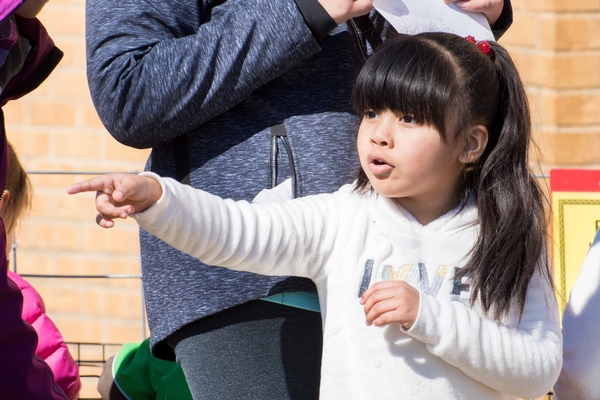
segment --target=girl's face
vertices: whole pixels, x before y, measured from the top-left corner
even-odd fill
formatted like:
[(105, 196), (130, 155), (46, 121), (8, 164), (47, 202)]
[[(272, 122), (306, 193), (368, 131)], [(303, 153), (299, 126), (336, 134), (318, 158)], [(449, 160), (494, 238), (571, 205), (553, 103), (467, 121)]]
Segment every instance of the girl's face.
[(411, 115), (399, 115), (387, 110), (381, 113), (367, 111), (363, 117), (359, 130), (357, 140), (358, 152), (361, 164), (374, 190), (381, 195), (395, 199), (423, 225), (425, 225), (454, 208), (458, 205), (457, 186), (463, 163), (458, 159), (462, 149), (451, 137), (446, 144), (437, 130), (427, 125), (419, 124)]

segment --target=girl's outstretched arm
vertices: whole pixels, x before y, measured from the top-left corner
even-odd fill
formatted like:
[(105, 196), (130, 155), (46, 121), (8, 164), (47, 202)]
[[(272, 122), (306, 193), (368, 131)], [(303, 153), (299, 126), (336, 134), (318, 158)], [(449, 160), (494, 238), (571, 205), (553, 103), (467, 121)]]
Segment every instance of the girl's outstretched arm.
[(101, 227), (110, 228), (114, 226), (114, 219), (119, 218), (124, 219), (134, 212), (141, 212), (146, 210), (156, 203), (160, 198), (162, 194), (162, 189), (157, 180), (147, 176), (128, 174), (108, 174), (83, 181), (70, 186), (67, 190), (67, 194), (73, 194), (85, 192), (96, 192), (96, 208), (99, 212), (96, 221)]
[(276, 202), (265, 204), (225, 199), (149, 172), (138, 175), (107, 175), (83, 181), (68, 188), (67, 192), (72, 194), (90, 191), (97, 191), (96, 208), (99, 212), (97, 219), (99, 225), (106, 228), (114, 226), (114, 219), (132, 217), (137, 221), (141, 228), (179, 250), (199, 259), (206, 264), (268, 275), (292, 275), (306, 277), (317, 281), (325, 276), (324, 268), (328, 261), (334, 247), (350, 234), (348, 227), (338, 228), (340, 224), (349, 223), (348, 213), (355, 212), (354, 203), (348, 208), (340, 211), (339, 197), (334, 194), (330, 195), (310, 196), (282, 203)]

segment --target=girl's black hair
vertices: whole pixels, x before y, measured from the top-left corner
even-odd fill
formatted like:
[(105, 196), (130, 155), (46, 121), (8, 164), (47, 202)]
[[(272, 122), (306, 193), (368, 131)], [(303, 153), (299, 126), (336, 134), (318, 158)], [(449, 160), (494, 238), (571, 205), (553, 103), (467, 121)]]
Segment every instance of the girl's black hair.
[[(404, 35), (385, 45), (368, 60), (357, 78), (353, 96), (355, 108), (361, 117), (368, 109), (378, 112), (389, 110), (402, 115), (412, 115), (419, 122), (436, 128), (444, 141), (459, 140), (466, 129), (475, 125), (484, 125), (489, 131), (488, 145), (478, 161), (463, 168), (460, 185), (463, 201), (473, 194), (478, 210), (480, 232), (464, 268), (457, 270), (457, 277), (468, 276), (472, 284), (471, 303), (480, 300), (485, 312), (492, 312), (494, 318), (499, 318), (513, 310), (522, 315), (528, 285), (539, 264), (543, 269), (542, 274), (552, 283), (552, 279), (545, 255), (545, 244), (547, 221), (544, 209), (545, 197), (529, 166), (528, 153), (532, 133), (529, 108), (524, 87), (514, 63), (505, 49), (495, 42), (490, 42), (493, 53), (487, 56), (476, 45), (461, 37), (446, 33), (425, 33), (412, 36)], [(372, 190), (366, 174), (360, 169), (355, 188), (360, 191)]]

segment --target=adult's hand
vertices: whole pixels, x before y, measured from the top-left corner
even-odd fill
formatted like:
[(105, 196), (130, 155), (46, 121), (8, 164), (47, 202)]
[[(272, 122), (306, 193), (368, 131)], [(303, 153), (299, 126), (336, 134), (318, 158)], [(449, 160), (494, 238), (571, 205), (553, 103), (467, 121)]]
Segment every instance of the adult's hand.
[(370, 12), (372, 8), (372, 0), (318, 0), (319, 2), (337, 24), (340, 24), (352, 18), (364, 15)]
[(478, 12), (483, 13), (488, 21), (489, 24), (492, 25), (497, 21), (502, 11), (504, 2), (503, 0), (444, 0), (446, 4), (451, 3), (455, 3), (458, 8), (465, 11)]

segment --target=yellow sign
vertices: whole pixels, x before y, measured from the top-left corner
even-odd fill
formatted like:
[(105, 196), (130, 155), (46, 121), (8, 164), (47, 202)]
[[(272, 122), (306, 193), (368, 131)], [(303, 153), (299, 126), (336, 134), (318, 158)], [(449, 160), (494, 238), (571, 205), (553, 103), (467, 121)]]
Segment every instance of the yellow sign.
[(559, 303), (562, 310), (566, 304), (572, 287), (579, 274), (581, 267), (593, 240), (596, 232), (600, 226), (600, 192), (567, 192), (553, 191), (552, 196), (553, 234), (554, 249), (553, 266), (555, 283), (559, 291)]

